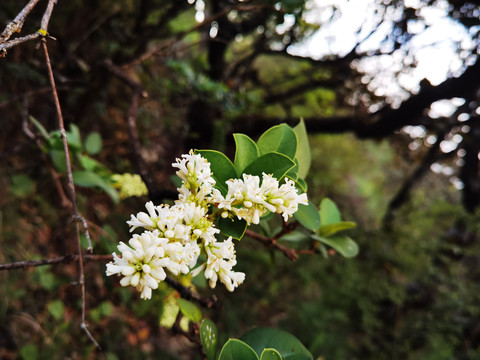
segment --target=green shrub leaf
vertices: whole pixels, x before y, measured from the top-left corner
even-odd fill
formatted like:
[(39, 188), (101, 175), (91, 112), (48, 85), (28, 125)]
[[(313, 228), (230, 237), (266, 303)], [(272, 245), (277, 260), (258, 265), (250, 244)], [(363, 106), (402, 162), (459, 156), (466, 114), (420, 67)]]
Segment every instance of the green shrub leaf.
[(282, 360), (282, 356), (281, 355), (278, 351), (274, 349), (268, 348), (269, 349), (264, 349), (264, 350), (261, 355), (260, 360)]
[(200, 309), (194, 304), (191, 302), (181, 298), (177, 298), (177, 302), (180, 308), (180, 310), (185, 317), (194, 322), (200, 322), (202, 318), (202, 313)]
[(311, 153), (310, 146), (306, 129), (303, 119), (301, 119), (299, 123), (293, 129), (296, 135), (297, 139), (297, 145), (296, 158), (298, 161), (298, 177), (304, 179), (307, 175), (309, 171), (311, 164)]
[(88, 135), (88, 136), (85, 141), (85, 149), (88, 154), (93, 155), (97, 154), (101, 151), (102, 145), (102, 140), (101, 135), (97, 132), (93, 132)]
[(211, 166), (212, 175), (216, 182), (216, 187), (221, 191), (223, 195), (226, 195), (228, 189), (225, 183), (227, 180), (238, 177), (234, 166), (228, 157), (222, 153), (218, 151), (210, 150), (195, 150), (195, 152), (199, 154), (210, 162)]
[(289, 170), (295, 166), (295, 163), (285, 155), (278, 153), (272, 152), (261, 156), (254, 161), (244, 169), (244, 173), (247, 174), (256, 175), (262, 178), (262, 173), (270, 174), (278, 180), (280, 180)]
[(259, 149), (260, 155), (263, 155), (272, 152), (276, 152), (281, 153), (293, 160), (295, 157), (297, 150), (297, 138), (293, 129), (289, 126), (285, 124), (280, 124), (269, 129), (262, 134), (257, 143)]
[(320, 212), (319, 210), (321, 221), (321, 225), (327, 225), (331, 224), (338, 223), (341, 221), (341, 216), (337, 206), (333, 201), (328, 198), (326, 198), (321, 201), (320, 208)]
[(318, 233), (320, 236), (327, 237), (336, 233), (342, 231), (354, 228), (356, 227), (356, 222), (342, 221), (340, 222), (327, 225), (323, 225), (318, 228)]
[(73, 177), (74, 183), (79, 186), (86, 187), (97, 187), (101, 189), (107, 193), (112, 199), (117, 204), (119, 200), (118, 196), (117, 191), (98, 175), (90, 171), (73, 171)]
[(277, 350), (281, 355), (284, 360), (313, 360), (311, 353), (306, 348), (295, 336), (282, 330), (264, 327), (260, 327), (250, 330), (241, 337), (241, 340), (250, 345), (255, 352), (260, 356), (265, 348), (272, 348)]
[(219, 360), (258, 360), (259, 358), (253, 349), (247, 344), (237, 339), (229, 339), (223, 347), (221, 351), (219, 356)]
[(251, 138), (246, 135), (236, 133), (238, 134), (233, 134), (236, 145), (236, 150), (234, 162), (234, 165), (237, 172), (237, 176), (240, 177), (244, 169), (251, 163), (259, 157), (259, 151), (257, 146), (255, 142)]
[(311, 235), (312, 239), (316, 240), (328, 245), (337, 251), (342, 255), (347, 258), (353, 257), (357, 255), (359, 251), (358, 245), (350, 237), (346, 236), (341, 236), (323, 237), (315, 235)]
[(216, 360), (216, 355), (218, 343), (218, 334), (217, 329), (214, 323), (209, 319), (204, 319), (201, 324), (200, 329), (200, 337), (202, 345), (208, 360)]
[(49, 312), (53, 317), (57, 321), (63, 318), (64, 311), (65, 309), (62, 301), (60, 300), (56, 300), (51, 302), (48, 304), (48, 310)]
[(320, 216), (317, 207), (313, 203), (309, 202), (308, 205), (299, 204), (298, 209), (292, 216), (301, 223), (305, 227), (310, 230), (314, 231), (318, 229), (320, 225)]

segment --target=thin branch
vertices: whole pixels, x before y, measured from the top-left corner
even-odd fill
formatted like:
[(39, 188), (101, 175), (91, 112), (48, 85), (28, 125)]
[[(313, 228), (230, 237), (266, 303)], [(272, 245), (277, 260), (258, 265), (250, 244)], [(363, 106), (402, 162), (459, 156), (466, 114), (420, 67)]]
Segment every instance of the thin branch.
[(283, 246), (279, 244), (278, 243), (276, 238), (271, 238), (261, 235), (250, 230), (246, 230), (245, 235), (250, 237), (261, 242), (266, 246), (268, 247), (272, 247), (280, 251), (281, 252), (288, 258), (292, 261), (296, 261), (298, 259), (298, 255), (295, 249), (293, 249)]
[[(70, 200), (72, 204), (73, 218), (78, 220), (82, 218), (79, 213), (76, 201), (76, 196), (69, 150), (62, 112), (54, 78), (47, 46), (45, 38), (42, 42), (48, 73), (50, 84), (52, 88), (52, 92), (57, 113), (57, 117), (66, 159), (66, 167)], [(87, 336), (98, 349), (101, 349), (99, 345), (93, 337), (87, 327), (86, 320), (86, 294), (85, 289), (84, 266), (82, 247), (80, 237), (80, 228), (79, 221), (75, 221), (76, 236), (78, 253), (79, 275), (79, 282), (81, 289), (81, 321), (80, 328), (85, 332)], [(51, 0), (49, 4), (53, 5), (54, 0)], [(44, 25), (44, 20), (42, 20), (42, 25)]]
[(2, 42), (4, 42), (8, 40), (12, 34), (16, 32), (20, 32), (23, 26), (25, 20), (28, 15), (38, 2), (40, 0), (30, 0), (29, 2), (21, 11), (15, 18), (14, 20), (9, 23), (1, 34)]
[[(13, 32), (20, 32), (26, 17), (39, 0), (31, 0), (29, 4), (23, 9), (12, 23), (8, 24), (6, 28), (1, 34), (0, 49), (0, 56), (4, 56), (7, 50), (22, 43), (43, 37), (48, 36), (48, 26), (54, 6), (57, 2), (57, 0), (50, 0), (42, 17), (40, 29), (35, 33), (19, 38), (7, 41)], [(14, 22), (18, 19), (18, 23)]]
[[(10, 263), (4, 264), (0, 264), (0, 271), (5, 271), (23, 269), (30, 267), (36, 267), (49, 265), (64, 264), (75, 262), (77, 262), (79, 258), (79, 254), (68, 254), (68, 255), (52, 258), (40, 260), (29, 260)], [(111, 261), (114, 257), (111, 255), (98, 255), (88, 254), (83, 256), (83, 260), (86, 262), (93, 261)]]
[[(28, 260), (4, 264), (0, 264), (0, 271), (6, 271), (22, 269), (26, 268), (62, 264), (66, 264), (74, 262), (78, 262), (80, 257), (79, 254), (69, 254), (67, 255), (53, 258), (38, 260)], [(179, 292), (181, 297), (187, 300), (193, 300), (197, 302), (205, 308), (219, 308), (221, 304), (215, 295), (208, 297), (202, 297), (197, 293), (193, 292), (192, 289), (183, 285), (178, 281), (167, 275), (166, 279), (164, 280), (170, 287)], [(102, 255), (86, 254), (82, 256), (84, 263), (93, 261), (96, 262), (108, 262), (113, 260), (113, 255)]]

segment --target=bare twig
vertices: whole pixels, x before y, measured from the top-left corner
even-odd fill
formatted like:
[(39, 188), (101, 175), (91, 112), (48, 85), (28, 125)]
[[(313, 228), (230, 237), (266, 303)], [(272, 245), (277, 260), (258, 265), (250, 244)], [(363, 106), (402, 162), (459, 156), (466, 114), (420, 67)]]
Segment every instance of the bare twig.
[[(10, 263), (4, 264), (0, 264), (0, 271), (7, 271), (11, 270), (24, 269), (30, 267), (36, 267), (49, 265), (64, 264), (70, 263), (78, 261), (80, 255), (76, 254), (68, 254), (68, 255), (52, 258), (40, 260), (29, 260)], [(111, 255), (84, 255), (83, 258), (84, 262), (91, 261), (111, 261), (114, 257)]]
[(292, 261), (296, 261), (298, 259), (298, 255), (295, 249), (292, 249), (279, 244), (278, 245), (277, 239), (276, 237), (270, 238), (259, 234), (255, 232), (250, 230), (246, 230), (245, 235), (250, 237), (263, 243), (264, 245), (268, 247), (272, 247), (280, 251), (281, 252), (288, 258)]
[(8, 40), (12, 34), (16, 32), (20, 32), (23, 26), (25, 20), (28, 15), (38, 2), (40, 0), (30, 0), (29, 2), (21, 11), (15, 18), (15, 19), (8, 24), (0, 36), (2, 38), (0, 42), (3, 42)]
[(31, 0), (16, 17), (13, 22), (9, 23), (0, 36), (0, 56), (3, 56), (7, 50), (22, 43), (43, 37), (48, 36), (48, 26), (54, 6), (57, 2), (57, 0), (49, 0), (49, 2), (42, 18), (40, 29), (35, 33), (24, 36), (16, 39), (8, 40), (14, 32), (20, 32), (23, 26), (23, 24), (27, 16), (39, 1), (37, 0)]
[[(42, 46), (44, 51), (50, 84), (52, 88), (53, 97), (57, 113), (58, 123), (63, 144), (66, 161), (66, 167), (70, 200), (72, 204), (73, 218), (76, 219), (81, 219), (76, 202), (76, 196), (69, 150), (63, 118), (62, 112), (59, 100), (48, 51), (48, 50), (45, 38), (42, 42)], [(75, 224), (77, 244), (78, 253), (79, 275), (79, 282), (81, 289), (81, 328), (96, 347), (100, 349), (99, 345), (93, 337), (88, 328), (85, 320), (86, 316), (86, 298), (84, 272), (84, 265), (80, 233), (79, 221), (76, 221)], [(54, 0), (51, 0), (49, 5), (53, 6)], [(44, 23), (42, 19), (42, 25)], [(86, 223), (85, 220), (82, 221)]]
[[(0, 264), (0, 271), (6, 271), (22, 269), (33, 267), (45, 266), (50, 265), (65, 264), (74, 262), (78, 262), (80, 257), (79, 254), (69, 254), (67, 255), (53, 258), (38, 260), (28, 260), (4, 264)], [(205, 308), (219, 308), (220, 303), (215, 295), (205, 298), (194, 292), (190, 288), (183, 285), (176, 280), (169, 276), (167, 276), (165, 280), (168, 285), (179, 293), (182, 298), (195, 301)], [(114, 260), (112, 255), (101, 255), (87, 254), (82, 256), (84, 262), (88, 262), (92, 261), (99, 262), (106, 262)]]

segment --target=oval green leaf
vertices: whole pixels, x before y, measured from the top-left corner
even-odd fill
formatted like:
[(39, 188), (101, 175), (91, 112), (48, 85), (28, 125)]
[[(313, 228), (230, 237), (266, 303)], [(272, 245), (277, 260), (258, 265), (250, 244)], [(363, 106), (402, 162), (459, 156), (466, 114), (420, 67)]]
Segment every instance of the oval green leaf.
[(262, 179), (262, 173), (270, 174), (278, 180), (280, 180), (289, 170), (295, 166), (295, 163), (291, 159), (284, 155), (279, 153), (272, 152), (267, 154), (263, 155), (258, 158), (245, 168), (243, 172), (246, 174), (254, 175), (258, 176)]
[(113, 187), (108, 184), (105, 180), (95, 173), (90, 171), (73, 171), (73, 177), (74, 183), (79, 186), (86, 187), (97, 187), (101, 189), (107, 193), (116, 204), (119, 200), (117, 192)]
[(286, 124), (281, 124), (273, 127), (264, 132), (259, 139), (257, 143), (259, 149), (260, 155), (263, 155), (272, 152), (276, 152), (281, 153), (293, 160), (295, 157), (297, 150), (297, 138), (295, 133), (291, 127)]
[(180, 308), (180, 310), (185, 317), (194, 322), (200, 322), (202, 318), (202, 313), (200, 309), (194, 304), (193, 303), (182, 298), (177, 298), (177, 302)]
[(219, 356), (219, 360), (257, 360), (259, 359), (256, 353), (249, 345), (242, 341), (237, 339), (229, 339), (222, 349)]
[(264, 350), (261, 355), (260, 360), (282, 360), (282, 356), (281, 355), (278, 351), (274, 349), (268, 348), (269, 349), (264, 349)]
[(318, 228), (318, 234), (321, 236), (327, 237), (334, 234), (338, 233), (338, 232), (354, 228), (356, 227), (356, 222), (342, 221), (340, 222), (327, 225), (323, 225)]
[(347, 258), (353, 257), (357, 255), (359, 251), (358, 245), (350, 237), (346, 236), (340, 236), (328, 237), (328, 238), (315, 235), (311, 235), (312, 239), (316, 240), (328, 245), (337, 251), (342, 255)]
[(318, 229), (320, 225), (320, 216), (317, 207), (313, 203), (309, 202), (308, 205), (299, 204), (298, 209), (292, 216), (297, 220), (305, 227), (310, 230), (314, 231)]
[(97, 154), (101, 151), (102, 145), (102, 139), (99, 133), (97, 132), (93, 132), (88, 135), (88, 136), (85, 141), (85, 149), (88, 154), (93, 155)]
[(341, 216), (337, 206), (333, 201), (328, 198), (326, 198), (321, 201), (320, 208), (320, 212), (319, 210), (321, 221), (321, 225), (327, 225), (340, 222), (341, 220)]
[(216, 326), (210, 319), (204, 319), (201, 324), (200, 329), (200, 337), (202, 345), (208, 360), (216, 360), (216, 355), (218, 343), (218, 334)]
[(210, 162), (211, 166), (212, 176), (216, 182), (216, 187), (221, 191), (223, 195), (226, 195), (228, 189), (225, 183), (228, 180), (237, 177), (236, 171), (234, 166), (228, 157), (224, 154), (218, 151), (210, 150), (195, 150), (195, 153), (199, 154)]
[(297, 139), (297, 146), (296, 157), (298, 161), (298, 178), (305, 178), (309, 171), (311, 164), (311, 153), (309, 141), (304, 121), (301, 119), (299, 123), (293, 129), (296, 135)]
[(251, 330), (244, 334), (240, 339), (252, 347), (258, 355), (261, 355), (265, 348), (272, 348), (277, 350), (281, 355), (284, 360), (313, 360), (311, 353), (306, 348), (295, 336), (282, 330), (264, 327), (259, 327)]
[(237, 172), (237, 176), (240, 177), (244, 169), (251, 163), (259, 157), (259, 151), (257, 146), (255, 142), (251, 138), (246, 135), (237, 133), (238, 134), (233, 134), (236, 145), (236, 150), (234, 162), (234, 165)]

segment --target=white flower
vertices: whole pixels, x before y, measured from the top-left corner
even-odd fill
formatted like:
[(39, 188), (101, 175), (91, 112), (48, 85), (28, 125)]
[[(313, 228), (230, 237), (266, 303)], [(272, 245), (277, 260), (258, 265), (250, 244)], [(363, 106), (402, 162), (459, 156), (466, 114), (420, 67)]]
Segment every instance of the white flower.
[(172, 166), (179, 169), (176, 173), (182, 180), (185, 186), (191, 190), (200, 186), (200, 185), (211, 186), (215, 185), (215, 181), (211, 175), (212, 175), (209, 162), (199, 154), (194, 154), (192, 150), (190, 150), (189, 154), (183, 154), (181, 159), (176, 158), (176, 163), (173, 163)]
[(130, 232), (134, 230), (139, 227), (143, 227), (149, 230), (154, 230), (156, 225), (154, 220), (157, 218), (157, 213), (156, 213), (154, 204), (150, 201), (151, 202), (147, 202), (145, 206), (148, 212), (148, 215), (144, 212), (139, 212), (135, 217), (132, 213), (131, 218), (127, 223), (131, 226)]
[(157, 288), (159, 282), (165, 280), (166, 274), (163, 267), (170, 269), (172, 260), (165, 257), (165, 251), (162, 246), (162, 241), (158, 236), (158, 232), (146, 231), (140, 235), (134, 235), (129, 241), (129, 246), (122, 242), (117, 247), (122, 255), (121, 259), (116, 253), (113, 253), (113, 262), (107, 263), (106, 275), (109, 276), (116, 274), (125, 276), (119, 281), (122, 286), (132, 285), (140, 292), (142, 299), (150, 299), (152, 290)]
[(232, 267), (236, 265), (236, 260), (234, 247), (231, 236), (223, 242), (216, 242), (204, 247), (207, 255), (207, 262), (192, 271), (192, 275), (195, 276), (203, 270), (206, 279), (209, 280), (209, 284), (211, 288), (215, 288), (218, 278), (226, 286), (227, 290), (232, 291), (240, 284), (244, 281), (245, 277), (244, 273), (232, 271)]

